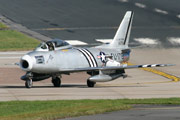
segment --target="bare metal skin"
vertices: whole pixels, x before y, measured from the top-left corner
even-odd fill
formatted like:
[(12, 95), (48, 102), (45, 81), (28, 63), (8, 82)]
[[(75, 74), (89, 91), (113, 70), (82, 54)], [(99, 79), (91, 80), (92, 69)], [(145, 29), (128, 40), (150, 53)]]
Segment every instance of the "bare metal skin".
[(60, 79), (62, 74), (69, 74), (73, 72), (78, 72), (85, 71), (92, 76), (87, 79), (87, 83), (88, 87), (94, 87), (96, 82), (105, 82), (113, 80), (120, 77), (124, 78), (128, 75), (125, 74), (125, 69), (135, 68), (148, 67), (155, 67), (170, 66), (170, 64), (162, 64), (142, 65), (138, 65), (128, 66), (126, 63), (128, 62), (130, 54), (130, 50), (128, 46), (133, 16), (133, 11), (127, 11), (116, 33), (114, 38), (111, 43), (89, 48), (79, 48), (73, 47), (66, 42), (61, 40), (56, 39), (49, 41), (45, 43), (41, 43), (35, 50), (23, 56), (20, 61), (20, 68), (27, 72), (21, 79), (26, 81), (24, 85), (28, 88), (32, 88), (32, 81), (38, 81), (46, 79), (52, 76), (52, 82), (55, 87), (60, 87), (61, 83)]

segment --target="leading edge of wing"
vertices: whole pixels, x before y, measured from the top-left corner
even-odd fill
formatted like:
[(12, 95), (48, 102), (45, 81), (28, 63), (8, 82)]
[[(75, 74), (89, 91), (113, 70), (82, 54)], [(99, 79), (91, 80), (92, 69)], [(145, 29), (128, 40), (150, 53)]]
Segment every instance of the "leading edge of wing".
[(163, 67), (170, 66), (174, 66), (174, 64), (147, 64), (143, 65), (129, 65), (115, 66), (110, 66), (98, 67), (94, 67), (80, 68), (64, 69), (60, 71), (65, 72), (77, 72), (86, 71), (90, 71), (105, 70), (118, 70), (125, 69), (140, 68), (155, 67)]

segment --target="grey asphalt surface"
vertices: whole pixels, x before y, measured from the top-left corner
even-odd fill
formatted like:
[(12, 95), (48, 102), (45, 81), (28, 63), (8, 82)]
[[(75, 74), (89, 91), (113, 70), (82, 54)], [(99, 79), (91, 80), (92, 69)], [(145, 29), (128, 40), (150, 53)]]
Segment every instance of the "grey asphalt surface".
[[(134, 38), (142, 38), (146, 37), (150, 38), (159, 39), (162, 44), (158, 47), (177, 47), (180, 45), (174, 45), (170, 44), (167, 40), (168, 37), (179, 37), (180, 31), (180, 19), (176, 16), (180, 14), (180, 6), (179, 8), (180, 1), (178, 0), (168, 1), (170, 0), (150, 0), (126, 0), (129, 2), (120, 2), (123, 0), (52, 0), (38, 0), (34, 1), (24, 0), (0, 0), (0, 14), (6, 17), (15, 22), (23, 25), (32, 30), (52, 38), (59, 38), (67, 40), (80, 40), (90, 44), (98, 42), (94, 39), (109, 39), (113, 38), (118, 26), (124, 15), (127, 10), (133, 10), (135, 13), (130, 43), (132, 44), (135, 43)], [(156, 7), (157, 8), (168, 12), (168, 14), (161, 13), (155, 12)], [(146, 8), (141, 8), (136, 5), (134, 5), (140, 3), (146, 5)], [(58, 30), (53, 29), (58, 27)], [(50, 30), (46, 29), (53, 28)]]
[(142, 106), (144, 105), (139, 105), (139, 106), (134, 108), (131, 110), (126, 110), (114, 112), (102, 114), (95, 115), (89, 116), (83, 116), (74, 118), (70, 118), (64, 119), (62, 120), (179, 120), (180, 118), (180, 106), (168, 106), (148, 105)]

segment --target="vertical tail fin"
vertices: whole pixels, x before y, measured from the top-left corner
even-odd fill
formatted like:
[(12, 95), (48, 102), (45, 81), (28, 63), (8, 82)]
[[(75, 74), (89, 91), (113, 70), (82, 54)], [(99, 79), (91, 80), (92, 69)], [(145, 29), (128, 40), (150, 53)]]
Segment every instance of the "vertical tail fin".
[(129, 40), (131, 29), (133, 16), (133, 12), (131, 11), (127, 11), (117, 31), (112, 42), (110, 43), (110, 47), (115, 48), (113, 47), (118, 47), (123, 46), (128, 47)]

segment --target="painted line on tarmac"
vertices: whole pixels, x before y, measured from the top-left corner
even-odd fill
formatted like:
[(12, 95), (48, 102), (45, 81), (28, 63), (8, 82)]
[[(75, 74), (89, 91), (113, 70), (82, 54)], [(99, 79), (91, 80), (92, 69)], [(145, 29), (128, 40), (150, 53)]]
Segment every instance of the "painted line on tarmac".
[(23, 55), (31, 51), (21, 51), (15, 52), (11, 51), (9, 52), (0, 52), (0, 55)]
[(173, 45), (179, 45), (180, 43), (180, 37), (169, 37), (167, 38), (169, 42)]
[(0, 57), (0, 59), (20, 59), (22, 57), (20, 56), (8, 57), (9, 56), (5, 57)]
[(110, 27), (80, 27), (66, 28), (45, 28), (39, 29), (35, 29), (33, 30), (37, 30), (50, 31), (59, 31), (72, 30), (98, 30), (111, 29), (118, 29), (118, 27), (117, 26), (114, 26)]
[(158, 39), (146, 38), (134, 38), (134, 41), (138, 42), (142, 44), (146, 44), (155, 45), (160, 44), (159, 40)]
[(135, 7), (136, 6), (140, 8), (146, 8), (146, 5), (141, 3), (135, 3)]
[[(180, 78), (176, 76), (163, 72), (158, 70), (154, 68), (138, 68), (145, 71), (151, 72), (155, 74), (159, 75), (172, 80), (172, 81), (176, 82), (180, 81)], [(129, 63), (127, 64), (129, 65), (133, 65), (135, 64)]]
[(162, 14), (166, 14), (165, 15), (169, 13), (167, 11), (156, 8), (155, 7), (154, 11)]
[(124, 2), (122, 3), (129, 2), (128, 0), (127, 0), (117, 0), (120, 2)]
[(113, 39), (96, 39), (96, 41), (103, 43), (108, 43), (112, 42)]
[(176, 17), (180, 19), (180, 15), (179, 13)]
[(87, 45), (87, 43), (77, 40), (64, 40), (67, 42), (71, 45)]

